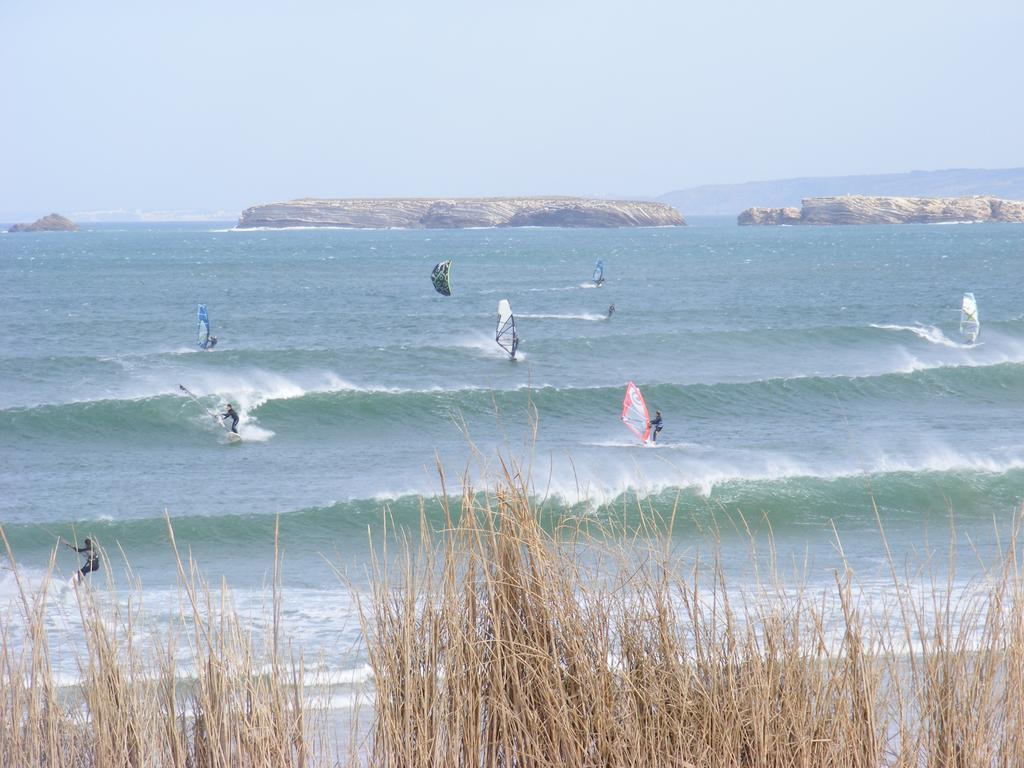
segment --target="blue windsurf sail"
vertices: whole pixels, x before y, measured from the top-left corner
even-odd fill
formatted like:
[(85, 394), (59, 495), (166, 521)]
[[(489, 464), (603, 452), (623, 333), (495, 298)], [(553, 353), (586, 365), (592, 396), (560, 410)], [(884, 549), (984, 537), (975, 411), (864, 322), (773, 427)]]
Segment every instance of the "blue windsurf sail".
[(210, 327), (206, 304), (199, 304), (197, 315), (197, 343), (200, 348), (207, 349), (210, 341)]
[(599, 286), (603, 283), (604, 279), (603, 274), (604, 269), (603, 266), (603, 261), (599, 259), (596, 263), (593, 274), (593, 280), (595, 284)]

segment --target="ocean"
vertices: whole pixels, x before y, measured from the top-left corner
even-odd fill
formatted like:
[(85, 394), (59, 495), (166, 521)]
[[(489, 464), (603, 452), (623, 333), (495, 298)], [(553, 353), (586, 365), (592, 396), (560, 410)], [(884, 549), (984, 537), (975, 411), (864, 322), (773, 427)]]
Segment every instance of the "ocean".
[[(136, 582), (155, 623), (177, 610), (177, 573), (163, 516), (170, 516), (178, 543), (214, 585), (224, 578), (241, 613), (257, 621), (268, 604), (276, 519), (281, 525), (285, 630), (332, 675), (338, 708), (350, 701), (345, 687), (367, 678), (352, 595), (366, 586), (371, 536), (379, 540), (384, 512), (415, 529), (421, 510), (441, 524), (437, 460), (444, 464), (448, 493), (491, 487), (502, 458), (516, 460), (544, 508), (599, 519), (635, 518), (638, 506), (677, 516), (672, 539), (681, 555), (720, 546), (733, 585), (753, 578), (746, 524), (760, 537), (771, 531), (779, 554), (799, 562), (808, 582), (828, 584), (837, 565), (836, 532), (852, 569), (869, 581), (886, 570), (879, 520), (896, 560), (946, 545), (953, 529), (964, 543), (956, 579), (967, 582), (990, 563), (1024, 498), (1024, 301), (1024, 228), (1012, 225), (739, 228), (732, 219), (697, 219), (689, 227), (627, 230), (230, 231), (230, 224), (86, 225), (82, 232), (0, 235), (0, 522), (28, 583), (41, 579), (59, 537), (98, 540), (117, 584)], [(666, 421), (657, 446), (642, 446), (619, 420), (626, 382), (634, 381)], [(47, 621), (57, 647), (75, 644), (80, 629), (73, 592), (55, 588)], [(497, 302), (509, 299), (522, 343), (513, 363), (494, 341)], [(957, 331), (962, 292), (976, 294), (982, 327), (978, 344), (966, 344)], [(14, 627), (19, 621), (13, 572), (0, 569), (0, 612)], [(241, 444), (232, 444), (209, 413), (231, 403), (240, 415)], [(206, 353), (195, 345), (198, 303), (206, 303), (218, 347)], [(432, 266), (451, 258), (453, 296), (443, 298), (430, 284)], [(55, 653), (54, 668), (70, 682), (80, 673), (74, 655)], [(80, 557), (59, 547), (56, 568), (64, 580), (80, 565)], [(604, 260), (606, 283), (598, 288), (589, 280), (596, 260)]]

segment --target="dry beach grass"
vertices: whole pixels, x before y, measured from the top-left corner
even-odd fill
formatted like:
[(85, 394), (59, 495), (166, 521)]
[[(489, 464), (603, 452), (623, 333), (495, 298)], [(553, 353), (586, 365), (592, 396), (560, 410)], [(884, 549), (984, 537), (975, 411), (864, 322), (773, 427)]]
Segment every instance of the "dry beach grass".
[[(280, 599), (275, 587), (270, 631), (265, 652), (258, 653), (253, 638), (227, 601), (227, 589), (214, 590), (204, 583), (192, 563), (179, 558), (179, 609), (177, 619), (156, 631), (142, 629), (144, 610), (136, 594), (120, 600), (111, 583), (75, 589), (85, 648), (77, 658), (81, 680), (70, 693), (59, 688), (52, 670), (46, 616), (48, 591), (61, 588), (52, 581), (53, 561), (42, 583), (29, 588), (15, 570), (21, 601), (23, 636), (15, 639), (6, 619), (0, 632), (0, 766), (174, 766), (185, 767), (310, 765), (320, 750), (314, 734), (317, 729), (301, 699), (303, 667), (279, 638)], [(177, 662), (180, 646), (186, 644), (194, 672), (191, 684), (182, 687)], [(6, 538), (2, 537), (10, 563), (14, 561)]]
[[(319, 712), (303, 698), (304, 662), (283, 640), (276, 587), (267, 637), (256, 643), (220, 590), (205, 585), (191, 562), (179, 557), (179, 619), (158, 633), (139, 632), (144, 608), (99, 583), (77, 592), (85, 638), (80, 683), (70, 692), (60, 689), (51, 670), (43, 588), (21, 588), (19, 637), (6, 620), (0, 629), (0, 765), (13, 766), (311, 766), (360, 763), (378, 766), (700, 766), (745, 767), (1024, 766), (1024, 581), (1015, 538), (1005, 544), (1005, 560), (966, 589), (953, 587), (952, 566), (907, 573), (892, 557), (887, 601), (870, 600), (849, 570), (837, 570), (832, 588), (812, 590), (770, 565), (752, 589), (733, 590), (716, 561), (680, 560), (671, 549), (671, 521), (645, 516), (631, 528), (599, 529), (593, 521), (565, 520), (555, 525), (539, 511), (517, 469), (509, 466), (491, 494), (467, 494), (447, 512), (443, 529), (412, 532), (391, 529), (375, 543), (370, 590), (356, 594), (375, 691), (373, 718), (350, 754), (338, 755)], [(193, 661), (194, 682), (182, 686), (177, 667), (183, 643)]]

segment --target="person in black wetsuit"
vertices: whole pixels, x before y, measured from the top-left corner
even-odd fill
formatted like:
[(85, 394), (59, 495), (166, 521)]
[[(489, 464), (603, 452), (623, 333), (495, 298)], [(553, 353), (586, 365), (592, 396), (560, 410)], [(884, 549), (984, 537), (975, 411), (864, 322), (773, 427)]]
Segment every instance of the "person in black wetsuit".
[(239, 419), (237, 414), (229, 402), (226, 407), (227, 409), (225, 413), (220, 416), (221, 420), (229, 418), (232, 420), (231, 428), (231, 432), (237, 434), (237, 426)]
[(655, 418), (648, 423), (651, 429), (651, 434), (650, 439), (652, 443), (656, 443), (658, 435), (662, 430), (663, 426), (663, 421), (660, 410), (656, 410)]
[(510, 359), (515, 360), (518, 347), (519, 343), (519, 338), (513, 329)]
[(610, 304), (608, 308), (607, 314), (607, 318), (611, 318), (615, 311), (615, 306), (614, 304)]
[(84, 547), (78, 547), (64, 540), (64, 544), (73, 550), (84, 555), (86, 559), (85, 563), (73, 578), (72, 583), (76, 584), (80, 582), (90, 573), (97, 571), (99, 568), (99, 556), (91, 538), (84, 538)]
[(207, 350), (212, 350), (216, 345), (219, 339), (215, 336), (210, 336), (204, 348)]

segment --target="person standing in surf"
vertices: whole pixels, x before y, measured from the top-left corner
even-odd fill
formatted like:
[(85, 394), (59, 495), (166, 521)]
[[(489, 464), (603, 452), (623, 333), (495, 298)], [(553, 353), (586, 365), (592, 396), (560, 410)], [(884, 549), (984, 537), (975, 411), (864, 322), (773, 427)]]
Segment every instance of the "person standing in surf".
[(663, 430), (663, 421), (660, 410), (656, 410), (654, 419), (650, 420), (649, 425), (651, 429), (650, 439), (651, 443), (656, 443), (658, 435)]
[(72, 579), (72, 585), (79, 584), (90, 573), (98, 571), (99, 567), (99, 556), (91, 538), (84, 538), (84, 547), (77, 547), (73, 544), (64, 540), (61, 541), (69, 548), (85, 556), (86, 560), (84, 564)]
[(607, 317), (609, 320), (616, 310), (615, 311), (615, 307), (614, 303), (613, 303), (609, 305), (607, 312)]
[(219, 417), (223, 420), (229, 418), (232, 420), (230, 431), (235, 434), (238, 434), (237, 429), (239, 418), (237, 414), (229, 402), (226, 407), (226, 412)]

